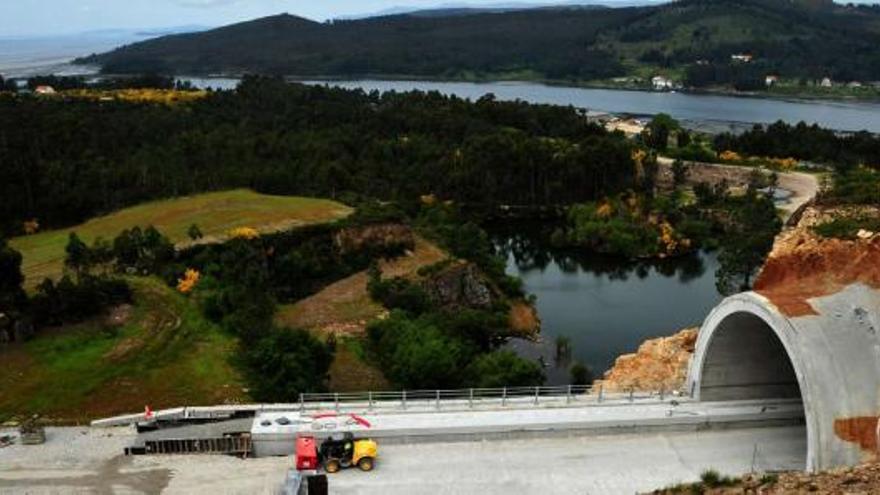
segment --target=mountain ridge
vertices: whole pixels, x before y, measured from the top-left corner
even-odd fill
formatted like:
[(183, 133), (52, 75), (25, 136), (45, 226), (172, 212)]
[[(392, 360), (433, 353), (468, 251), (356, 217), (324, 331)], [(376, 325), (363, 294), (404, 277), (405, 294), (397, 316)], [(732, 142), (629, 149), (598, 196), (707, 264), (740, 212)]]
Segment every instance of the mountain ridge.
[[(880, 80), (880, 54), (873, 47), (880, 42), (880, 7), (844, 6), (825, 0), (682, 0), (662, 5), (613, 8), (543, 8), (497, 12), (459, 12), (454, 15), (403, 14), (352, 20), (335, 20), (322, 23), (287, 14), (266, 17), (198, 33), (179, 34), (124, 46), (116, 50), (80, 60), (101, 65), (107, 73), (160, 72), (183, 74), (230, 74), (261, 73), (309, 77), (326, 76), (353, 77), (376, 74), (457, 79), (488, 77), (512, 77), (559, 80), (592, 80), (636, 74), (667, 73), (700, 81), (732, 83), (745, 78), (753, 82), (771, 73), (793, 78), (819, 78), (831, 76), (841, 80)], [(731, 64), (731, 54), (752, 54), (756, 62), (746, 67)]]

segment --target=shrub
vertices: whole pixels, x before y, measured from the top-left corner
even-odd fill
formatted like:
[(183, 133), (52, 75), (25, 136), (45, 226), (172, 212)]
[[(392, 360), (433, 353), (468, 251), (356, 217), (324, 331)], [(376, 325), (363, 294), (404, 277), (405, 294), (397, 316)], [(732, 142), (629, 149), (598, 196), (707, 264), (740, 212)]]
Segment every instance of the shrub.
[(859, 231), (864, 230), (872, 232), (880, 232), (880, 218), (865, 216), (849, 216), (837, 218), (831, 221), (820, 224), (814, 227), (814, 231), (822, 237), (845, 239), (851, 240), (856, 239)]
[(333, 357), (331, 349), (304, 330), (274, 329), (265, 336), (246, 348), (244, 359), (250, 379), (252, 397), (257, 401), (272, 402), (292, 402), (298, 400), (299, 394), (307, 392), (320, 392), (326, 389), (327, 376)]
[(582, 386), (591, 384), (593, 381), (593, 373), (587, 366), (579, 362), (575, 362), (570, 369), (571, 380), (572, 384)]
[(545, 380), (545, 373), (539, 364), (533, 361), (521, 358), (515, 352), (504, 350), (481, 355), (472, 362), (465, 371), (469, 384), (479, 388), (492, 388), (526, 386), (538, 386), (543, 384)]
[(394, 312), (388, 319), (374, 322), (368, 326), (367, 331), (373, 349), (377, 354), (387, 377), (400, 387), (411, 389), (431, 389), (456, 388), (462, 385), (462, 365), (472, 354), (472, 350), (462, 341), (448, 335), (433, 323), (424, 319), (410, 320), (404, 313)]
[(397, 277), (386, 280), (377, 279), (371, 276), (368, 285), (368, 291), (371, 297), (389, 309), (400, 309), (418, 315), (431, 309), (431, 301), (426, 291), (416, 284), (401, 277)]
[(34, 316), (37, 324), (51, 324), (74, 323), (99, 314), (110, 306), (131, 302), (133, 293), (127, 283), (121, 279), (88, 275), (82, 275), (76, 282), (66, 275), (56, 284), (50, 279), (45, 279), (37, 288), (37, 292), (31, 302)]

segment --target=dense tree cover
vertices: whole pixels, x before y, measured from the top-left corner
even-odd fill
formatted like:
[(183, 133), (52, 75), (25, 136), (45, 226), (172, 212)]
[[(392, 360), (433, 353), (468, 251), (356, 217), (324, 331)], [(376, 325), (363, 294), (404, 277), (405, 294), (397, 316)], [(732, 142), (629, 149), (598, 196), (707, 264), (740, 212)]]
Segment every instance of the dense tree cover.
[(30, 308), (34, 323), (40, 326), (80, 322), (99, 314), (111, 307), (132, 301), (132, 291), (125, 281), (114, 277), (82, 273), (74, 278), (68, 275), (63, 276), (57, 283), (47, 278), (37, 286), (36, 294), (31, 298)]
[(40, 86), (49, 86), (58, 91), (78, 89), (99, 89), (103, 90), (122, 89), (191, 89), (191, 83), (178, 83), (174, 77), (152, 74), (139, 74), (133, 76), (100, 78), (96, 80), (80, 76), (69, 76), (41, 75), (28, 78), (26, 85), (28, 89), (34, 90)]
[(778, 157), (791, 157), (799, 159), (833, 164), (838, 168), (844, 168), (858, 164), (863, 164), (880, 169), (880, 137), (867, 132), (841, 134), (831, 130), (822, 128), (815, 124), (809, 125), (803, 122), (793, 125), (780, 121), (768, 126), (757, 125), (747, 132), (738, 135), (727, 133), (719, 135), (715, 138), (714, 149), (719, 152), (730, 150), (748, 155)]
[(524, 359), (507, 351), (481, 351), (473, 338), (473, 334), (462, 334), (462, 328), (473, 330), (473, 322), (485, 316), (477, 313), (427, 313), (417, 316), (398, 310), (393, 312), (389, 318), (371, 323), (367, 329), (371, 347), (378, 357), (385, 375), (397, 386), (409, 389), (443, 389), (469, 387), (495, 387), (541, 385), (544, 380), (544, 374), (538, 363)]
[(426, 193), (467, 203), (540, 205), (587, 200), (630, 186), (634, 176), (631, 142), (590, 124), (573, 108), (495, 101), (491, 96), (472, 102), (435, 93), (384, 94), (287, 84), (273, 79), (249, 78), (234, 92), (220, 92), (196, 102), (172, 106), (147, 103), (90, 101), (0, 96), (0, 216), (5, 230), (17, 232), (25, 219), (38, 218), (45, 227), (66, 225), (148, 199), (237, 187), (249, 187), (265, 193), (327, 196), (346, 199), (361, 196), (390, 200), (415, 200)]
[[(875, 48), (880, 38), (880, 8), (799, 1), (761, 0), (681, 0), (664, 5), (609, 9), (593, 8), (566, 8), (428, 16), (404, 15), (320, 23), (285, 15), (256, 20), (205, 32), (165, 37), (123, 47), (109, 53), (81, 60), (101, 64), (108, 73), (156, 71), (187, 74), (236, 73), (248, 72), (310, 76), (410, 75), (428, 77), (540, 77), (559, 80), (598, 79), (626, 74), (627, 67), (647, 66), (660, 70), (688, 68), (688, 81), (695, 86), (726, 84), (745, 90), (764, 89), (764, 77), (771, 73), (793, 78), (880, 81), (880, 54)], [(731, 54), (748, 53), (755, 57), (751, 64), (731, 63)]]
[(701, 183), (695, 190), (700, 207), (723, 228), (720, 238), (721, 251), (719, 257), (720, 266), (716, 276), (716, 287), (721, 294), (730, 295), (749, 289), (753, 280), (773, 246), (775, 237), (783, 227), (772, 198), (775, 187), (771, 180), (768, 191), (760, 190), (768, 187), (768, 180), (756, 171), (752, 176), (745, 194), (737, 196), (729, 194), (725, 185), (713, 189)]
[(21, 270), (22, 257), (20, 253), (8, 246), (7, 241), (0, 236), (0, 314), (4, 314), (8, 320), (19, 317), (27, 308), (27, 297), (22, 287), (24, 276)]
[(481, 388), (498, 388), (512, 386), (535, 386), (542, 385), (545, 379), (544, 373), (540, 366), (537, 362), (523, 359), (511, 351), (499, 351), (478, 356), (468, 367), (466, 372), (476, 380), (475, 386)]
[(205, 32), (161, 38), (151, 42), (128, 45), (108, 54), (86, 58), (83, 62), (101, 64), (107, 73), (125, 73), (150, 71), (184, 73), (204, 73), (253, 72), (267, 74), (294, 74), (302, 76), (388, 74), (455, 77), (469, 73), (486, 74), (520, 71), (534, 71), (552, 78), (571, 78), (590, 79), (610, 76), (621, 70), (619, 60), (594, 44), (596, 34), (605, 27), (620, 25), (640, 14), (636, 9), (548, 10), (539, 11), (433, 17), (395, 16), (327, 23), (323, 24), (288, 15), (279, 15)]
[[(457, 208), (440, 204), (422, 205), (415, 223), (423, 234), (436, 240), (458, 259), (466, 259), (477, 265), (490, 284), (500, 290), (490, 307), (444, 307), (430, 296), (427, 289), (418, 281), (404, 277), (383, 278), (378, 266), (374, 264), (369, 268), (368, 291), (373, 299), (392, 311), (392, 317), (369, 325), (368, 332), (371, 352), (377, 356), (387, 377), (397, 386), (411, 389), (436, 388), (525, 386), (543, 384), (544, 374), (538, 363), (496, 349), (512, 336), (509, 317), (509, 298), (522, 298), (521, 281), (505, 274), (503, 261), (494, 250), (487, 233), (475, 224), (462, 219)], [(440, 276), (455, 263), (451, 258), (420, 269), (418, 275), (423, 279)]]
[(333, 355), (332, 349), (304, 330), (279, 329), (259, 340), (244, 356), (247, 368), (252, 397), (259, 401), (294, 400), (303, 392), (312, 392), (324, 390)]

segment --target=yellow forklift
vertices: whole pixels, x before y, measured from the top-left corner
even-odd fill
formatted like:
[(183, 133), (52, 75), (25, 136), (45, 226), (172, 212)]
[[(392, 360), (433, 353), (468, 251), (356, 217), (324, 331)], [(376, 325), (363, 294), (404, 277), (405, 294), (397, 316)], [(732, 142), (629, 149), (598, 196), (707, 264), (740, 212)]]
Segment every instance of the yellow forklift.
[(337, 473), (340, 469), (357, 466), (361, 470), (367, 472), (374, 468), (378, 450), (377, 443), (371, 439), (356, 439), (351, 432), (346, 432), (341, 439), (328, 438), (323, 442), (318, 450), (318, 458), (325, 471), (330, 474)]

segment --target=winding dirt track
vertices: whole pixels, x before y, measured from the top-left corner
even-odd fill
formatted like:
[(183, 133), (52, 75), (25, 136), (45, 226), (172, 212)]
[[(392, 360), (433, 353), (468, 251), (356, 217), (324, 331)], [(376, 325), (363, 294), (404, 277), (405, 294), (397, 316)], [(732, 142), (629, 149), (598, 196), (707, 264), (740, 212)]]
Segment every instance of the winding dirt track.
[[(786, 213), (783, 220), (787, 221), (798, 209), (811, 200), (818, 194), (820, 187), (819, 179), (816, 175), (800, 172), (777, 172), (778, 178), (778, 187), (791, 192), (793, 194), (783, 202), (779, 203), (778, 207)], [(750, 167), (715, 163), (693, 162), (687, 162), (691, 168), (691, 174), (702, 172), (724, 171), (726, 176), (731, 172), (737, 175), (742, 174), (741, 181), (746, 182), (749, 174), (756, 168)], [(658, 157), (658, 164), (664, 169), (670, 169), (673, 162), (672, 158)]]

